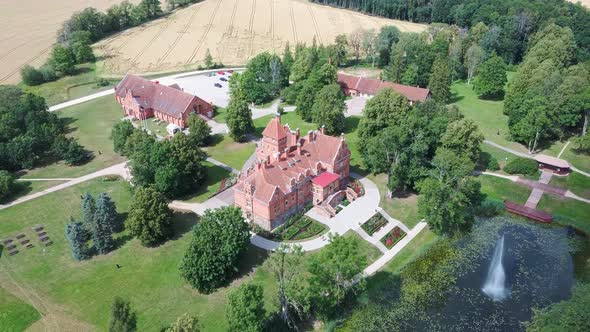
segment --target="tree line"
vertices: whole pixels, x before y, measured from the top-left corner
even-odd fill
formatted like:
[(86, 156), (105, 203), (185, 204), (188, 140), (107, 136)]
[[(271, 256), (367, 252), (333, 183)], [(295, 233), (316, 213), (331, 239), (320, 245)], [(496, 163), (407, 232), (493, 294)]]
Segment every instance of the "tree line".
[(10, 172), (15, 172), (24, 169), (30, 169), (43, 163), (59, 160), (64, 160), (67, 165), (79, 165), (92, 158), (92, 154), (83, 147), (73, 138), (67, 136), (67, 122), (48, 110), (44, 98), (24, 91), (18, 87), (10, 85), (2, 85), (0, 89), (0, 200), (6, 199), (19, 188)]
[(519, 63), (527, 49), (528, 37), (541, 29), (550, 22), (554, 22), (563, 27), (567, 27), (574, 31), (578, 57), (585, 60), (590, 56), (590, 15), (587, 9), (581, 5), (563, 1), (503, 0), (427, 0), (417, 1), (395, 0), (310, 0), (317, 3), (351, 9), (366, 13), (390, 18), (423, 23), (443, 23), (458, 26), (464, 28), (470, 28), (481, 22), (489, 26), (493, 32), (487, 36), (494, 44), (495, 51), (508, 63)]

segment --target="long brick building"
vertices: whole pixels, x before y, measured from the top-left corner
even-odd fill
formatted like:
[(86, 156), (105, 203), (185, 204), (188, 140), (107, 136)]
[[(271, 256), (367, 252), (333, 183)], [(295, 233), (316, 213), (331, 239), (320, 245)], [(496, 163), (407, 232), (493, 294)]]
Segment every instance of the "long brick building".
[(195, 113), (208, 118), (213, 117), (213, 106), (200, 98), (191, 94), (182, 91), (177, 85), (169, 86), (163, 85), (156, 81), (152, 81), (135, 75), (127, 74), (119, 84), (115, 88), (115, 99), (123, 108), (125, 114), (142, 120), (153, 117), (184, 128), (186, 124), (186, 120), (191, 113)]
[(326, 135), (323, 130), (310, 132), (301, 136), (299, 129), (291, 130), (288, 125), (281, 125), (280, 115), (270, 121), (263, 132), (263, 137), (256, 151), (258, 159), (253, 167), (239, 174), (237, 183), (234, 188), (235, 204), (241, 208), (247, 218), (267, 230), (272, 230), (286, 221), (288, 217), (299, 211), (309, 204), (320, 205), (329, 203), (334, 199), (341, 199), (345, 195), (349, 174), (350, 152), (343, 136), (337, 137)]
[(359, 96), (370, 97), (375, 95), (379, 91), (384, 88), (390, 88), (406, 97), (411, 104), (418, 102), (423, 102), (431, 96), (430, 90), (423, 88), (404, 85), (372, 78), (354, 76), (342, 73), (338, 73), (338, 82), (341, 86), (344, 93), (350, 96)]

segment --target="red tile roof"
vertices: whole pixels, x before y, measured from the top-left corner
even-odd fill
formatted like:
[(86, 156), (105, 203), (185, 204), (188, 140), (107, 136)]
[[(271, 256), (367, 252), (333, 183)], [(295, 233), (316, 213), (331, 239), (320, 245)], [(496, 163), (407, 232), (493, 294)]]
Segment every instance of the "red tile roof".
[(127, 74), (120, 83), (115, 87), (115, 94), (121, 98), (125, 98), (127, 91), (131, 91), (132, 95), (139, 106), (166, 114), (178, 119), (182, 118), (182, 114), (190, 110), (190, 105), (197, 97), (173, 87), (169, 87), (135, 75)]
[(382, 80), (349, 75), (342, 73), (338, 73), (338, 82), (344, 89), (355, 90), (362, 94), (375, 95), (380, 90), (384, 88), (390, 88), (405, 96), (408, 100), (413, 102), (417, 101), (424, 102), (430, 94), (429, 89), (404, 85)]
[(312, 179), (312, 182), (317, 185), (323, 188), (327, 186), (337, 180), (340, 176), (336, 174), (332, 173), (326, 171), (318, 176)]
[(538, 154), (540, 155), (535, 156), (535, 160), (540, 163), (547, 164), (555, 167), (567, 169), (570, 168), (570, 165), (566, 160), (560, 159), (542, 154)]
[(268, 137), (278, 141), (286, 136), (285, 130), (283, 126), (281, 125), (280, 121), (280, 117), (274, 117), (267, 125), (262, 134), (264, 137)]

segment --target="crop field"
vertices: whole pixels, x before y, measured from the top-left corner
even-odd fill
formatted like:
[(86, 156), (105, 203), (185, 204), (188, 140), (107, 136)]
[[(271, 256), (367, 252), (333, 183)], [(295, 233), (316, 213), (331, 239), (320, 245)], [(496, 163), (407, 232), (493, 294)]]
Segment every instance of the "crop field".
[[(20, 69), (27, 64), (37, 66), (43, 64), (48, 56), (52, 45), (55, 41), (57, 32), (61, 27), (63, 21), (67, 20), (74, 12), (79, 11), (90, 5), (102, 11), (114, 4), (121, 2), (121, 0), (90, 0), (82, 1), (60, 0), (43, 1), (33, 0), (2, 0), (0, 4), (0, 84), (18, 83), (20, 79)], [(136, 3), (140, 0), (132, 0), (131, 3)]]
[(340, 9), (312, 4), (304, 0), (207, 0), (175, 12), (168, 16), (122, 32), (97, 43), (94, 48), (98, 56), (104, 55), (101, 72), (107, 74), (121, 74), (129, 71), (139, 73), (159, 73), (193, 68), (202, 63), (208, 48), (215, 62), (220, 62), (226, 65), (242, 65), (251, 57), (263, 51), (282, 53), (284, 47), (287, 41), (293, 46), (299, 42), (311, 43), (315, 36), (318, 43), (330, 44), (338, 34), (348, 34), (358, 28), (373, 28), (377, 30), (384, 25), (395, 25), (402, 31), (412, 31), (419, 32), (425, 29), (426, 25), (380, 18)]

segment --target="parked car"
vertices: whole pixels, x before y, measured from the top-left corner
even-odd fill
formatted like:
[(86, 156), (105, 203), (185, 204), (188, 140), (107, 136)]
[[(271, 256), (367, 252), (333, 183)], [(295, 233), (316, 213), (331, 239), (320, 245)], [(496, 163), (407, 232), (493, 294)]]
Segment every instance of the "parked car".
[(225, 75), (226, 74), (222, 71), (218, 71), (217, 74), (221, 75)]
[(227, 82), (228, 80), (224, 77), (223, 77), (218, 78), (222, 81)]
[(214, 86), (218, 88), (221, 88), (223, 86), (219, 83), (215, 83)]
[(227, 71), (229, 74), (233, 74), (234, 70), (229, 70)]

